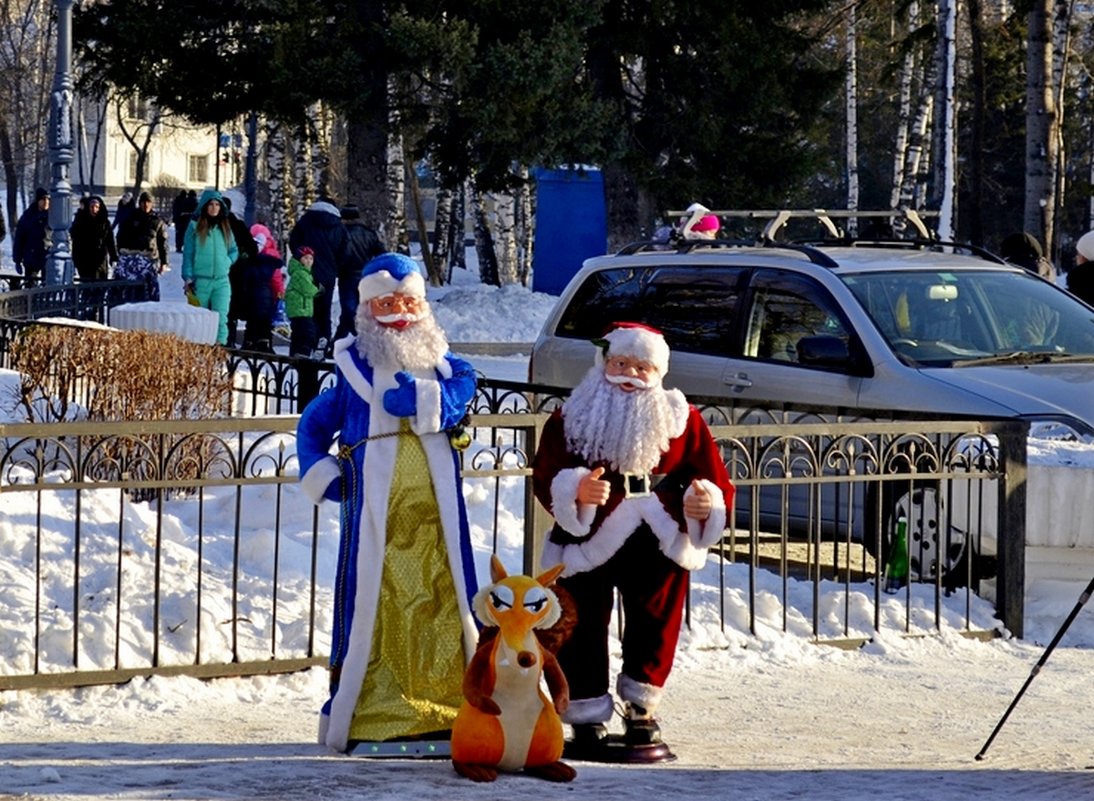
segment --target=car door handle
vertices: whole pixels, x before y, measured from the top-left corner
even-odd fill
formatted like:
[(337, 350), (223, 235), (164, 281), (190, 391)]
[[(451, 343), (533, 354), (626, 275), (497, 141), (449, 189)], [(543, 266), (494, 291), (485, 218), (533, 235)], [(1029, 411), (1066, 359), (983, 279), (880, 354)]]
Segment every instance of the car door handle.
[(728, 374), (723, 377), (723, 383), (739, 391), (753, 386), (753, 382), (748, 378), (747, 373)]

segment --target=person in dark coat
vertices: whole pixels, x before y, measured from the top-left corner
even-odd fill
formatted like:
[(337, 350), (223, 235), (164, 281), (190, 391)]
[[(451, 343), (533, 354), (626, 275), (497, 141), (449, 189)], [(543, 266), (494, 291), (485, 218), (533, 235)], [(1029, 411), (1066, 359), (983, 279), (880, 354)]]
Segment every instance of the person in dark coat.
[(118, 229), (136, 209), (136, 202), (132, 191), (126, 190), (121, 197), (118, 202), (115, 215), (113, 222), (113, 228)]
[(312, 271), (313, 282), (322, 290), (314, 299), (313, 310), (318, 341), (317, 348), (329, 353), (331, 346), (331, 311), (333, 294), (340, 266), (345, 261), (348, 235), (341, 219), (340, 210), (329, 196), (322, 196), (308, 208), (290, 232), (289, 241), (290, 248), (293, 253), (306, 246), (312, 249), (314, 256)]
[(244, 221), (232, 212), (230, 199), (226, 195), (223, 199), (227, 220), (238, 250), (238, 257), (229, 270), (229, 279), (232, 291), (228, 315), (228, 347), (235, 347), (236, 334), (239, 321), (248, 319), (242, 301), (246, 294), (242, 281), (250, 263), (257, 257), (259, 251), (258, 246)]
[(51, 229), (49, 223), (50, 193), (44, 188), (37, 188), (34, 203), (27, 208), (17, 222), (13, 243), (12, 255), (16, 271), (25, 274), (22, 286), (31, 287), (41, 284), (46, 261), (51, 245)]
[(148, 300), (160, 301), (159, 275), (168, 268), (166, 224), (153, 209), (153, 200), (149, 192), (142, 192), (139, 198), (137, 210), (118, 227), (117, 244), (119, 256), (114, 278), (119, 279), (142, 280), (146, 283)]
[(339, 267), (338, 276), (338, 288), (340, 304), (340, 317), (335, 340), (356, 332), (355, 318), (358, 303), (358, 286), (364, 266), (374, 257), (386, 252), (376, 232), (361, 220), (357, 205), (348, 205), (341, 208), (341, 217), (347, 233), (346, 258)]
[(184, 243), (186, 230), (198, 209), (198, 199), (196, 191), (191, 189), (186, 194), (186, 198), (185, 202), (182, 206), (182, 215), (179, 221), (176, 222), (176, 246), (181, 253), (182, 247), (180, 243)]
[(240, 318), (246, 322), (242, 347), (246, 350), (272, 353), (272, 331), (278, 300), (284, 296), (285, 290), (282, 259), (276, 240), (265, 225), (256, 222), (249, 231), (258, 249), (257, 256), (240, 260), (236, 281), (231, 291)]
[(109, 279), (109, 266), (117, 262), (118, 256), (111, 222), (102, 196), (92, 195), (88, 200), (87, 209), (76, 213), (70, 229), (72, 259), (80, 281), (100, 281)]
[(172, 208), (171, 212), (175, 235), (174, 234), (176, 252), (182, 252), (186, 227), (189, 221), (190, 216), (187, 191), (183, 189), (178, 194), (172, 203)]
[(1017, 232), (1009, 235), (1001, 242), (999, 254), (1005, 261), (1022, 267), (1052, 282), (1056, 282), (1056, 270), (1053, 264), (1044, 256), (1042, 247), (1036, 238), (1027, 232)]

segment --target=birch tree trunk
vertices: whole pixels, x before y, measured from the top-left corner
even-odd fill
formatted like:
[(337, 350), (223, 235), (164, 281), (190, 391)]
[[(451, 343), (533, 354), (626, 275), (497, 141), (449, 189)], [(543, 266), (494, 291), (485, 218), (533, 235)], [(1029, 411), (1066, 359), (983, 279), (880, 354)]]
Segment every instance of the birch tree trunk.
[(969, 130), (969, 151), (967, 155), (969, 195), (968, 209), (963, 209), (963, 218), (967, 221), (970, 241), (977, 245), (984, 245), (983, 205), (984, 191), (984, 161), (982, 156), (985, 129), (984, 116), (986, 91), (983, 49), (983, 13), (980, 0), (965, 0), (969, 21), (971, 104)]
[(306, 125), (297, 126), (293, 150), (294, 158), (292, 167), (293, 205), (293, 220), (299, 219), (315, 198), (315, 190), (311, 165), (311, 144)]
[[(1067, 155), (1064, 134), (1064, 116), (1067, 105), (1065, 99), (1068, 76), (1067, 66), (1071, 56), (1072, 39), (1071, 34), (1071, 23), (1074, 7), (1074, 0), (1057, 0), (1053, 28), (1054, 54), (1052, 80), (1053, 91), (1056, 101), (1057, 114), (1053, 124), (1052, 137), (1055, 143), (1054, 184), (1054, 199), (1053, 228), (1055, 228), (1056, 212), (1064, 201), (1066, 194)], [(1055, 264), (1059, 259), (1058, 236), (1054, 230), (1051, 238), (1046, 238), (1044, 245), (1045, 252)]]
[[(904, 173), (904, 165), (908, 156), (909, 134), (911, 123), (912, 82), (916, 63), (916, 49), (909, 45), (905, 50), (901, 65), (898, 100), (898, 115), (893, 154), (893, 176), (889, 207), (895, 209), (900, 206)], [(907, 33), (909, 38), (918, 24), (919, 4), (913, 0), (907, 7)]]
[(495, 227), (496, 232), (495, 247), (498, 263), (498, 278), (501, 286), (516, 283), (518, 279), (516, 235), (515, 230), (515, 200), (512, 193), (493, 194)]
[(1053, 50), (1050, 23), (1055, 0), (1036, 0), (1028, 16), (1027, 76), (1026, 99), (1026, 165), (1023, 228), (1043, 242), (1052, 242), (1055, 203), (1054, 190), (1054, 178), (1056, 166), (1056, 141), (1053, 134), (1057, 110), (1051, 84)]
[(290, 163), (287, 157), (287, 145), (283, 127), (268, 120), (265, 123), (265, 159), (270, 205), (268, 223), (272, 233), (283, 247), (286, 242), (294, 220), (291, 196)]
[(956, 70), (956, 5), (958, 0), (941, 0), (940, 11), (942, 36), (941, 49), (944, 58), (942, 124), (942, 145), (940, 149), (942, 184), (938, 233), (941, 240), (953, 242), (956, 199), (956, 101), (955, 92)]
[(527, 169), (522, 167), (521, 174), (522, 181), (518, 194), (518, 229), (519, 234), (518, 247), (518, 279), (523, 286), (528, 287), (531, 274), (534, 247), (535, 223), (534, 194)]
[(409, 255), (409, 241), (406, 226), (406, 162), (402, 136), (398, 130), (399, 114), (393, 111), (391, 115), (387, 142), (386, 169), (386, 183), (391, 200), (387, 216), (384, 222), (385, 244), (388, 250)]
[(498, 263), (483, 196), (473, 180), (470, 185), (471, 201), (474, 217), (474, 233), (476, 252), (478, 257), (481, 282), (486, 285), (501, 286)]
[(310, 168), (310, 180), (319, 195), (333, 196), (330, 173), (331, 157), (331, 139), (333, 120), (330, 112), (323, 103), (315, 103), (310, 110), (309, 115), (311, 122), (313, 144), (311, 149)]
[(431, 249), (432, 260), (438, 271), (444, 274), (446, 283), (451, 281), (451, 277), (448, 267), (448, 258), (450, 251), (450, 243), (449, 228), (451, 221), (452, 190), (445, 185), (439, 185), (436, 192), (435, 203), (433, 238)]
[(929, 140), (930, 127), (933, 114), (934, 88), (937, 76), (938, 61), (935, 57), (927, 60), (927, 67), (920, 87), (918, 109), (909, 132), (907, 152), (901, 175), (898, 208), (918, 208), (917, 187), (923, 173), (924, 166), (929, 163), (925, 145)]
[(465, 243), (466, 225), (466, 208), (467, 182), (463, 182), (453, 190), (449, 225), (447, 230), (449, 255), (448, 270), (448, 282), (452, 282), (452, 273), (454, 268), (466, 269), (466, 247)]
[[(846, 206), (849, 211), (856, 211), (859, 207), (858, 140), (857, 105), (857, 4), (851, 3), (848, 9), (846, 44), (847, 70), (845, 92), (846, 140), (846, 185), (847, 191)], [(847, 217), (847, 233), (853, 236), (857, 235), (858, 222), (856, 217)]]

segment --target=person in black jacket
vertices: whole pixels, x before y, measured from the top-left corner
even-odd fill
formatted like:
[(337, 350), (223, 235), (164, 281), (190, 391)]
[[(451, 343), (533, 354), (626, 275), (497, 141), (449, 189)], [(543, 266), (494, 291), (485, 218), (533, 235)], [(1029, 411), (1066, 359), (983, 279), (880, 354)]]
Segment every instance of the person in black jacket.
[(22, 286), (31, 287), (41, 284), (46, 261), (51, 245), (51, 229), (49, 223), (50, 193), (44, 188), (37, 188), (35, 195), (35, 203), (27, 208), (18, 220), (14, 236), (12, 255), (16, 271), (25, 274)]
[(364, 265), (376, 256), (386, 251), (376, 232), (361, 221), (359, 209), (356, 205), (348, 205), (341, 208), (341, 217), (347, 233), (346, 257), (339, 267), (338, 274), (338, 289), (340, 305), (339, 323), (335, 336), (335, 340), (356, 332), (355, 319), (358, 302), (358, 285)]
[(103, 198), (98, 195), (93, 195), (88, 199), (87, 208), (76, 213), (70, 229), (72, 259), (80, 281), (102, 281), (108, 279), (110, 265), (116, 263), (118, 258), (112, 226)]
[(187, 191), (183, 188), (172, 202), (171, 217), (175, 233), (174, 235), (176, 252), (182, 252), (186, 228), (190, 219), (189, 198)]
[(238, 250), (238, 259), (230, 266), (229, 279), (231, 287), (231, 298), (228, 315), (228, 347), (234, 347), (239, 320), (246, 320), (247, 316), (242, 300), (245, 296), (246, 290), (242, 283), (243, 278), (249, 264), (253, 262), (258, 255), (259, 249), (245, 222), (231, 211), (231, 199), (224, 195), (223, 200), (227, 220)]
[(1056, 279), (1056, 270), (1054, 265), (1044, 256), (1042, 247), (1035, 237), (1027, 232), (1015, 232), (1004, 238), (1000, 245), (999, 254), (1005, 261), (1022, 267), (1054, 283)]
[(118, 228), (117, 243), (119, 255), (114, 278), (145, 281), (148, 300), (160, 301), (159, 275), (168, 268), (166, 225), (153, 208), (153, 200), (149, 192), (141, 192), (136, 209)]
[(290, 232), (289, 241), (290, 249), (294, 253), (304, 246), (311, 248), (314, 254), (312, 278), (321, 291), (314, 299), (314, 316), (318, 340), (317, 349), (329, 353), (331, 348), (331, 311), (333, 294), (341, 263), (345, 262), (348, 236), (341, 219), (340, 210), (329, 196), (323, 195), (308, 208)]

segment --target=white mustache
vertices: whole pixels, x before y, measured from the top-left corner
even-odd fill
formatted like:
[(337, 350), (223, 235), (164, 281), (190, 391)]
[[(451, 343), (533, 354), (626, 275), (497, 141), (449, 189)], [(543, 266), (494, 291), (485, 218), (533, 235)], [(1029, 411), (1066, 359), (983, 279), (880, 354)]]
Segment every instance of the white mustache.
[(394, 323), (403, 322), (413, 323), (422, 319), (424, 315), (421, 313), (417, 314), (407, 313), (394, 313), (392, 314), (376, 316), (374, 319), (379, 323), (389, 325)]
[(635, 377), (618, 375), (612, 376), (605, 375), (605, 379), (612, 384), (629, 386), (638, 389), (648, 389), (656, 385), (651, 382), (646, 382), (639, 378)]

